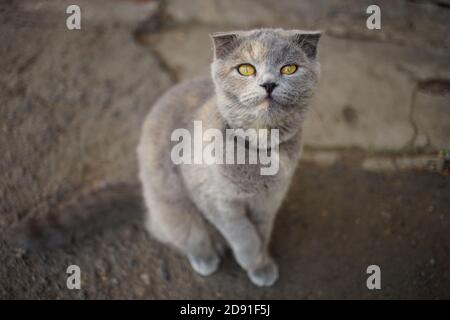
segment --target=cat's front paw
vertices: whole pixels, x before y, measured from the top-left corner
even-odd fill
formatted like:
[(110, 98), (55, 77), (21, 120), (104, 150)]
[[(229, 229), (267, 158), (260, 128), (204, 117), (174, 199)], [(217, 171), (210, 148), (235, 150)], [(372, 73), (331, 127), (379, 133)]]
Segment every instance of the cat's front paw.
[(256, 285), (260, 287), (267, 286), (271, 286), (275, 283), (278, 278), (278, 268), (275, 262), (271, 259), (259, 267), (255, 268), (254, 270), (248, 271), (248, 275), (251, 281)]
[(215, 253), (210, 255), (203, 257), (191, 255), (188, 255), (188, 259), (191, 265), (194, 270), (195, 271), (202, 276), (208, 276), (215, 272), (218, 268), (221, 260), (219, 255)]

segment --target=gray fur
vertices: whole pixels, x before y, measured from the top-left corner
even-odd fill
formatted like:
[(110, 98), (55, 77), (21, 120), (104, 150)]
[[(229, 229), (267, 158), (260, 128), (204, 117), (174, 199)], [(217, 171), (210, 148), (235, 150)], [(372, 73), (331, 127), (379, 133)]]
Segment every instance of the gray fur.
[[(320, 34), (295, 30), (263, 29), (258, 30), (216, 34), (212, 36), (215, 47), (215, 56), (212, 65), (212, 78), (195, 79), (176, 86), (166, 93), (155, 105), (145, 120), (138, 150), (140, 173), (145, 201), (148, 211), (146, 225), (150, 233), (161, 241), (175, 247), (187, 256), (194, 270), (203, 275), (209, 275), (219, 267), (221, 249), (227, 244), (231, 248), (238, 263), (246, 270), (251, 281), (259, 286), (271, 286), (279, 276), (277, 266), (269, 254), (268, 249), (274, 219), (287, 191), (301, 152), (301, 128), (319, 73), (319, 64), (316, 57), (316, 47)], [(275, 128), (280, 129), (280, 168), (277, 174), (272, 176), (260, 176), (259, 164), (193, 165), (176, 165), (171, 161), (170, 152), (174, 143), (170, 139), (172, 131), (178, 128), (192, 129), (194, 120), (202, 120), (204, 129), (217, 128), (223, 131), (226, 127), (248, 129)], [(243, 63), (250, 63), (258, 70), (254, 76), (245, 77), (236, 72), (236, 66)], [(265, 91), (260, 85), (268, 80), (278, 83), (272, 94), (273, 100), (267, 100)], [(281, 66), (296, 63), (300, 67), (293, 75), (280, 75)], [(248, 152), (257, 152), (250, 147)]]

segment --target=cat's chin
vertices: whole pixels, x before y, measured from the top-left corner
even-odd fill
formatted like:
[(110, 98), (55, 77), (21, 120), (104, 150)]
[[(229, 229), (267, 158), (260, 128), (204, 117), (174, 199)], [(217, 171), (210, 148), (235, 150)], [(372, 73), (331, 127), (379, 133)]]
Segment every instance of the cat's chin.
[(261, 101), (257, 106), (258, 108), (262, 108), (264, 109), (268, 108), (273, 104), (273, 100), (271, 99), (265, 99)]
[(274, 97), (267, 98), (269, 97), (266, 97), (262, 99), (261, 100), (257, 106), (259, 108), (266, 108), (272, 107), (280, 104), (279, 103)]

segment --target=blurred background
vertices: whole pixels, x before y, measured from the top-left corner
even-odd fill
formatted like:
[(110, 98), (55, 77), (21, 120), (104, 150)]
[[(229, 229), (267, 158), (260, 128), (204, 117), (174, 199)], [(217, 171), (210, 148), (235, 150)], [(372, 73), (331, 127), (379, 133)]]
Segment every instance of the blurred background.
[[(0, 1), (0, 298), (186, 298), (317, 299), (450, 298), (450, 28), (450, 2), (446, 0), (341, 1), (287, 0), (140, 0), (52, 0)], [(254, 287), (229, 255), (217, 274), (207, 278), (195, 275), (184, 258), (149, 238), (142, 227), (140, 192), (137, 177), (135, 150), (142, 120), (156, 99), (175, 83), (200, 75), (208, 75), (212, 56), (210, 32), (271, 27), (320, 30), (324, 32), (319, 48), (322, 77), (305, 130), (305, 153), (275, 227), (272, 250), (280, 265), (280, 279), (273, 288), (261, 289)], [(69, 199), (93, 192), (106, 185), (123, 185), (123, 190), (115, 193), (114, 199), (96, 202), (99, 212), (117, 211), (121, 222), (113, 224), (107, 216), (100, 219), (101, 228), (83, 238), (70, 239), (61, 247), (31, 252), (13, 246), (2, 237), (29, 220), (43, 216)], [(82, 290), (66, 289), (66, 268), (71, 264), (80, 265), (82, 272)], [(382, 290), (368, 290), (366, 268), (372, 264), (380, 265)], [(68, 30), (66, 9), (72, 3), (81, 7), (81, 30)], [(366, 7), (376, 3), (381, 9), (381, 30), (368, 30)]]

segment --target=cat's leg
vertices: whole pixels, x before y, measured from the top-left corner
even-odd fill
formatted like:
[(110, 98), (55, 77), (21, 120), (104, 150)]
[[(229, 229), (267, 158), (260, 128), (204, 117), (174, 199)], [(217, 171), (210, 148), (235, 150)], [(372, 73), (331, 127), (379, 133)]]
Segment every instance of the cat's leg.
[(218, 269), (220, 262), (220, 256), (213, 244), (206, 224), (197, 208), (187, 199), (172, 199), (170, 200), (159, 198), (153, 193), (145, 193), (145, 201), (148, 208), (146, 222), (146, 226), (150, 233), (162, 242), (170, 244), (177, 248), (186, 255), (193, 269), (202, 276), (207, 276), (213, 273)]
[(288, 188), (287, 186), (281, 188), (277, 190), (260, 196), (252, 200), (250, 203), (249, 217), (255, 226), (260, 236), (263, 243), (267, 250), (269, 246), (275, 218), (278, 212), (286, 193)]
[(211, 210), (204, 214), (215, 226), (222, 234), (230, 246), (238, 263), (247, 271), (249, 277), (253, 283), (259, 286), (270, 286), (278, 279), (278, 268), (268, 253), (255, 227), (247, 216), (245, 209), (245, 205), (241, 203), (228, 201), (218, 201), (210, 200), (208, 206)]

